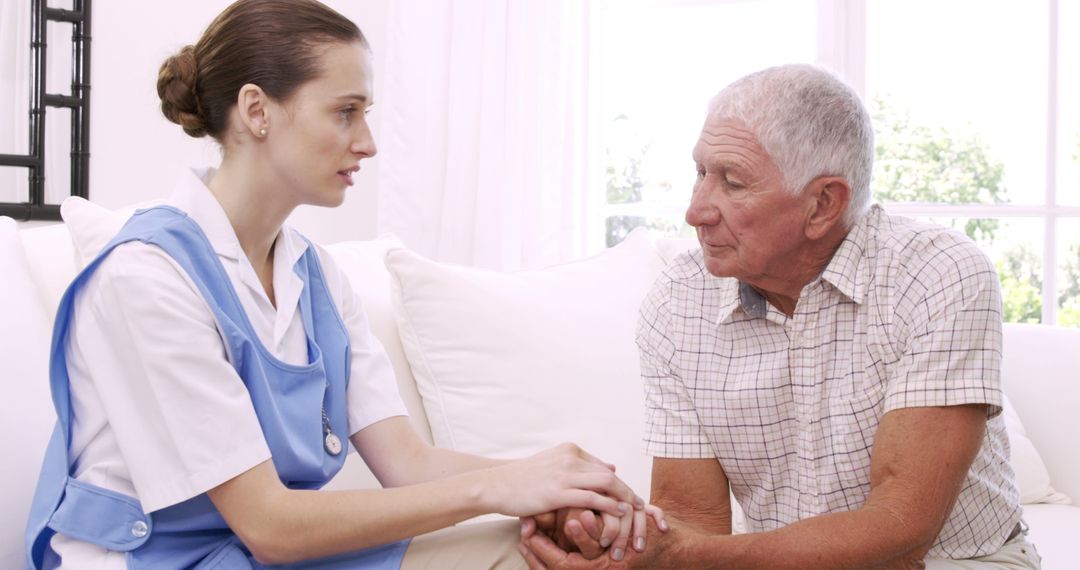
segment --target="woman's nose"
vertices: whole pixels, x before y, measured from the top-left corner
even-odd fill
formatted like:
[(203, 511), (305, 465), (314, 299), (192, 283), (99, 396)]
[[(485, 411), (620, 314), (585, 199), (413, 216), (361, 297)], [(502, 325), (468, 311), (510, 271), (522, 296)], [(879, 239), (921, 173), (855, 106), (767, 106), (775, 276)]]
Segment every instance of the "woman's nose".
[(367, 158), (373, 157), (377, 152), (377, 148), (370, 128), (365, 123), (350, 146), (350, 152)]

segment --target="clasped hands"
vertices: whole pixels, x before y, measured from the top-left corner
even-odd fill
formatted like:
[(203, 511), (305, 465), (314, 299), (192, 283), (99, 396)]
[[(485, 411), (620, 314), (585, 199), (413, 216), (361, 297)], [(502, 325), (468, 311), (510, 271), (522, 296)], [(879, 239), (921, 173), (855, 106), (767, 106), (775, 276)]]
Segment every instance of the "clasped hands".
[(644, 553), (647, 547), (648, 520), (652, 519), (656, 529), (663, 533), (669, 530), (663, 511), (654, 505), (646, 504), (619, 517), (606, 513), (577, 508), (565, 508), (535, 516), (521, 518), (521, 539), (519, 550), (531, 569), (543, 569), (560, 567), (607, 567), (609, 562), (619, 563), (625, 559), (631, 548), (638, 553)]

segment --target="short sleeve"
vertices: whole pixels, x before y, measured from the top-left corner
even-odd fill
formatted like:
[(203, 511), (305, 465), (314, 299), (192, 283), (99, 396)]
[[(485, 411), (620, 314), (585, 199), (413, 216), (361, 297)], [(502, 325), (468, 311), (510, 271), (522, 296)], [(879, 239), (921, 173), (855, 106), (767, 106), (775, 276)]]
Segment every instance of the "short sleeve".
[(639, 353), (646, 412), (644, 451), (649, 456), (672, 458), (714, 458), (715, 454), (699, 420), (697, 410), (675, 362), (677, 349), (672, 331), (673, 321), (670, 308), (673, 285), (672, 279), (665, 272), (657, 281), (641, 305), (636, 338)]
[[(66, 347), (72, 383), (89, 382), (97, 396), (144, 511), (153, 512), (204, 493), (271, 457), (245, 386), (228, 361), (212, 312), (182, 268), (161, 250), (138, 242), (122, 245), (107, 257), (79, 294)], [(81, 392), (73, 386), (73, 395)]]
[(896, 323), (899, 338), (904, 339), (899, 360), (891, 369), (885, 401), (885, 412), (900, 408), (976, 404), (988, 404), (990, 417), (1000, 414), (1002, 402), (1001, 377), (1002, 330), (1001, 297), (998, 278), (991, 262), (975, 244), (950, 232), (934, 237), (929, 254), (912, 263), (900, 285), (896, 307)]

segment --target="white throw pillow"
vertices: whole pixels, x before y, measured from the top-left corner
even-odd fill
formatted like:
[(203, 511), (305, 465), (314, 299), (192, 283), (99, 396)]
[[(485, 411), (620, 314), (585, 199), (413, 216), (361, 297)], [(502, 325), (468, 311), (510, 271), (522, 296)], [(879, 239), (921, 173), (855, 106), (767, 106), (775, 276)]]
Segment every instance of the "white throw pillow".
[(1050, 475), (1039, 453), (1027, 435), (1024, 426), (1007, 396), (1004, 396), (1003, 415), (1009, 440), (1011, 453), (1010, 463), (1014, 470), (1022, 504), (1048, 503), (1055, 504), (1071, 504), (1070, 498), (1054, 489), (1051, 485)]
[(37, 285), (39, 296), (45, 307), (50, 321), (55, 313), (61, 297), (77, 273), (76, 259), (70, 234), (65, 224), (56, 223), (45, 226), (22, 230), (18, 232), (23, 245), (30, 271)]
[(86, 266), (122, 228), (135, 210), (151, 206), (160, 202), (150, 202), (113, 211), (80, 197), (69, 197), (61, 205), (61, 215), (69, 229), (75, 252), (77, 265), (80, 270)]
[(394, 302), (402, 343), (423, 400), (435, 443), (439, 446), (499, 458), (522, 457), (569, 440), (618, 468), (618, 474), (642, 496), (647, 496), (652, 461), (641, 452), (644, 403), (634, 338), (639, 305), (664, 264), (646, 234), (638, 230), (617, 246), (591, 258), (538, 270), (504, 273), (433, 262), (405, 249), (388, 252), (386, 262), (395, 281)]
[(4, 486), (0, 501), (0, 568), (21, 568), (24, 564), (23, 536), (28, 513), (45, 449), (55, 423), (55, 413), (52, 407), (48, 376), (48, 356), (51, 339), (49, 316), (41, 303), (13, 219), (0, 216), (0, 294), (0, 369), (0, 389), (4, 394), (0, 401), (0, 433), (4, 434), (1, 450), (4, 459), (0, 464), (0, 479)]

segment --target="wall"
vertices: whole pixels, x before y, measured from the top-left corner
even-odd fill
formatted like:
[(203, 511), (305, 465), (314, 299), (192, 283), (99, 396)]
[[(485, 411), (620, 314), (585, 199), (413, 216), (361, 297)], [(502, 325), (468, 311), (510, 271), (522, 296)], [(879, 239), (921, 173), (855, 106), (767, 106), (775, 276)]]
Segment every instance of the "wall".
[[(231, 0), (190, 0), (180, 3), (148, 2), (144, 0), (111, 0), (94, 3), (92, 57), (90, 200), (111, 208), (167, 196), (177, 176), (187, 167), (219, 163), (219, 149), (211, 139), (190, 139), (178, 126), (162, 118), (154, 85), (161, 62), (184, 45), (196, 42), (203, 29)], [(374, 238), (376, 223), (378, 157), (365, 163), (344, 205), (334, 210), (305, 207), (298, 209), (290, 221), (315, 240), (326, 243), (350, 239)], [(390, 0), (322, 0), (360, 25), (375, 51), (375, 98), (378, 102), (385, 53), (379, 51), (385, 35)], [(378, 143), (380, 119), (377, 105), (370, 116)]]

